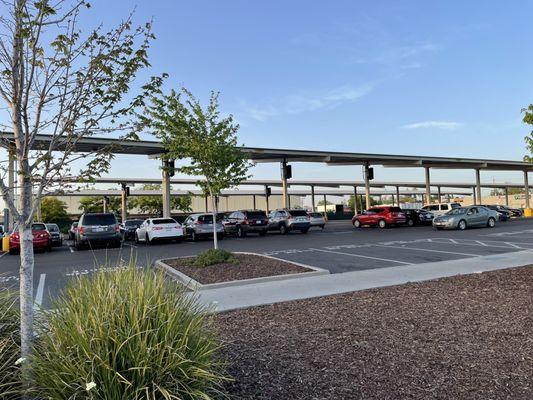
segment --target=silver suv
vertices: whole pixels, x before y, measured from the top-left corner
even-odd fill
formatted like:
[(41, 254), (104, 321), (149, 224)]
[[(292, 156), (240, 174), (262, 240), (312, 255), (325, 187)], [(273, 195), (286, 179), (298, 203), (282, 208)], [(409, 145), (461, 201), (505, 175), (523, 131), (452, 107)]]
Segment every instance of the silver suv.
[(81, 216), (75, 234), (74, 241), (74, 245), (77, 250), (79, 250), (84, 247), (98, 243), (120, 247), (122, 239), (120, 228), (115, 215), (112, 213), (86, 213)]
[(268, 228), (269, 231), (278, 231), (282, 234), (286, 234), (291, 231), (298, 230), (303, 234), (307, 233), (310, 227), (310, 216), (305, 210), (297, 209), (281, 209), (270, 212)]
[[(184, 230), (184, 234), (192, 239), (192, 241), (196, 241), (201, 238), (212, 237), (213, 235), (213, 215), (210, 213), (204, 213), (200, 214), (192, 214), (184, 221), (183, 226)], [(217, 216), (216, 227), (217, 236), (219, 240), (223, 239), (224, 235), (224, 228), (220, 219)]]

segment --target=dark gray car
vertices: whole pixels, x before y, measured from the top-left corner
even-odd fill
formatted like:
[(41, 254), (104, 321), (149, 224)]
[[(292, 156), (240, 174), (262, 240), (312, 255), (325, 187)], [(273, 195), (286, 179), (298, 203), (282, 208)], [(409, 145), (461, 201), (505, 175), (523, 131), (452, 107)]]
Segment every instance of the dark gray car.
[(117, 221), (116, 216), (112, 213), (87, 213), (82, 215), (79, 221), (75, 235), (74, 245), (78, 250), (84, 247), (100, 244), (109, 245), (117, 247), (120, 246), (122, 238), (119, 225)]
[(47, 229), (50, 234), (51, 238), (51, 242), (52, 246), (62, 246), (63, 242), (63, 236), (57, 224), (54, 224), (49, 223), (45, 224)]

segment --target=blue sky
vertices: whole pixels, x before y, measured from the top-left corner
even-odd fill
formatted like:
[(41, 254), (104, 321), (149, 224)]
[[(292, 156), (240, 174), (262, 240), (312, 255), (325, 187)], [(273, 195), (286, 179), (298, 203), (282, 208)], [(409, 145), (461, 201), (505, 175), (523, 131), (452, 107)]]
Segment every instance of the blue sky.
[[(331, 2), (289, 1), (179, 1), (163, 0), (143, 1), (116, 0), (95, 2), (85, 16), (85, 23), (92, 26), (102, 22), (109, 27), (136, 7), (135, 20), (141, 23), (153, 17), (156, 39), (150, 53), (152, 68), (139, 78), (163, 72), (171, 74), (166, 87), (186, 86), (202, 99), (207, 99), (211, 90), (220, 90), (223, 110), (234, 115), (241, 125), (240, 141), (249, 146), (511, 159), (521, 159), (525, 152), (523, 138), (530, 129), (521, 123), (521, 108), (533, 101), (533, 51), (529, 48), (533, 34), (533, 3), (529, 1), (339, 1)], [(361, 167), (328, 167), (316, 164), (298, 164), (293, 168), (296, 179), (361, 179)], [(118, 157), (109, 176), (158, 176), (157, 165), (146, 159)], [(377, 169), (376, 180), (423, 180), (422, 170)], [(472, 171), (434, 171), (434, 180), (474, 180)], [(252, 171), (257, 178), (278, 178), (278, 165), (262, 165)], [(520, 181), (520, 174), (483, 172), (483, 180)], [(141, 168), (131, 169), (132, 159)]]

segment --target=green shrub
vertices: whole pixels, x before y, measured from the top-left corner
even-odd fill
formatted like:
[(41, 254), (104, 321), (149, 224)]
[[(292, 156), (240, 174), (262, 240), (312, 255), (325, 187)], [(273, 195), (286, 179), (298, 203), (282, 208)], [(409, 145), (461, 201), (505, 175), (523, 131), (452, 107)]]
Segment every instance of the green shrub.
[(4, 289), (0, 289), (0, 398), (5, 399), (14, 399), (19, 398), (21, 386), (20, 375), (20, 368), (17, 364), (20, 354), (20, 342), (19, 327), (20, 321), (17, 297), (15, 293)]
[(238, 261), (232, 253), (221, 249), (209, 249), (195, 257), (192, 263), (193, 266), (202, 267), (222, 263), (237, 263)]
[(38, 396), (48, 399), (104, 399), (108, 400), (129, 399), (210, 399), (219, 394), (220, 383), (226, 380), (223, 374), (223, 366), (218, 357), (219, 343), (203, 306), (176, 285), (167, 281), (161, 273), (131, 267), (101, 271), (90, 277), (81, 277), (72, 281), (53, 304), (54, 311), (47, 313), (47, 331), (40, 339), (32, 364), (32, 376)]

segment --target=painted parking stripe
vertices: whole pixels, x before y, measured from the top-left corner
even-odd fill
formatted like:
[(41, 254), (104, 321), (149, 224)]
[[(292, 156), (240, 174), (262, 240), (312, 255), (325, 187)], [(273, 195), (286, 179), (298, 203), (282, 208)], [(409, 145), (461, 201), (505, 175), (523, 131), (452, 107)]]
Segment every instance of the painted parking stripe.
[(313, 248), (310, 248), (310, 250), (328, 253), (344, 255), (354, 257), (370, 259), (382, 261), (391, 262), (406, 265), (412, 265), (412, 263), (395, 260), (368, 256), (350, 253), (341, 252), (335, 251), (325, 250)]
[(7, 253), (8, 255), (8, 252), (4, 252), (6, 253), (0, 254), (0, 258), (6, 255)]
[[(463, 241), (459, 241), (454, 239), (438, 238), (442, 240), (434, 239), (434, 243), (441, 244), (445, 244), (452, 243), (457, 245), (470, 246), (475, 246), (479, 247), (481, 246), (486, 247), (490, 247), (506, 249), (516, 248), (521, 249), (522, 247), (515, 246), (508, 242), (494, 241), (487, 240), (482, 242), (485, 244), (481, 244), (480, 241), (465, 239)], [(523, 244), (532, 245), (531, 243), (515, 243), (518, 244)], [(491, 243), (505, 244), (506, 246), (499, 245)]]
[(42, 273), (44, 274), (40, 274), (39, 282), (38, 285), (36, 293), (35, 301), (36, 305), (41, 306), (42, 304), (43, 299), (44, 289), (46, 274)]
[(373, 246), (388, 248), (392, 248), (408, 250), (421, 251), (440, 253), (457, 255), (461, 255), (471, 257), (481, 257), (482, 255), (467, 253), (438, 250), (428, 249), (409, 247), (396, 246), (378, 245), (377, 244)]

